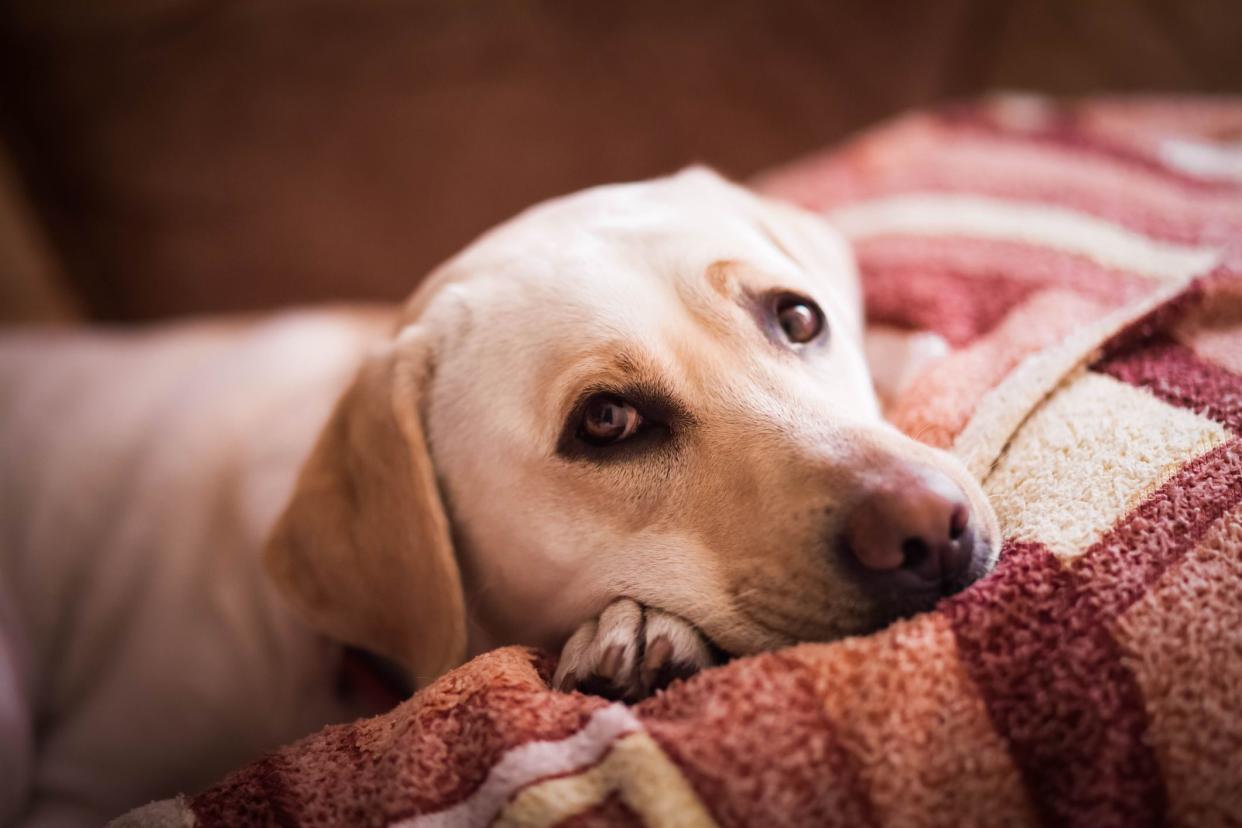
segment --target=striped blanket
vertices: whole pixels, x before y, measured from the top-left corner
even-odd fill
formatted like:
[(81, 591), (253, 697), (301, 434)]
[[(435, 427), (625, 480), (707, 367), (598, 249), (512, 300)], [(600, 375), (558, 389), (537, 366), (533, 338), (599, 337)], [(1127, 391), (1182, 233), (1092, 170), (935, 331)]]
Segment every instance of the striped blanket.
[(925, 332), (941, 355), (919, 366), (890, 405), (892, 418), (909, 434), (959, 453), (984, 482), (1008, 538), (997, 572), (935, 610), (865, 637), (763, 654), (708, 671), (634, 707), (549, 690), (550, 658), (521, 649), (498, 650), (463, 666), (386, 715), (326, 730), (240, 770), (211, 789), (135, 812), (126, 824), (451, 826), (456, 825), (1241, 825), (1242, 802), (1242, 101), (1097, 101), (1074, 105), (1011, 97), (904, 118), (839, 149), (772, 172), (758, 186), (830, 215), (857, 244), (872, 325)]

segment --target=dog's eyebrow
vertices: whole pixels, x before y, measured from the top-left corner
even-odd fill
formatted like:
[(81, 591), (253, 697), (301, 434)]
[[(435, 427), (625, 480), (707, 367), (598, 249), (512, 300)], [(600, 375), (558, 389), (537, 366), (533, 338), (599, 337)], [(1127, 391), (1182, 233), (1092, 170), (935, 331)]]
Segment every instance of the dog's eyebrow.
[(606, 392), (622, 395), (622, 390), (634, 388), (649, 389), (652, 397), (665, 395), (665, 383), (659, 379), (660, 373), (653, 361), (624, 347), (620, 347), (604, 357), (585, 358), (562, 373), (559, 384), (565, 389), (557, 403), (558, 410), (563, 413), (571, 410), (583, 400), (586, 394)]
[(601, 341), (593, 343), (586, 349), (581, 349), (577, 343), (563, 342), (542, 363), (538, 369), (536, 387), (545, 391), (541, 395), (543, 402), (559, 415), (573, 405), (582, 387), (602, 377), (616, 378), (620, 380), (636, 376), (640, 373), (637, 362), (622, 342)]
[(629, 352), (624, 350), (617, 353), (613, 357), (617, 373), (636, 375), (654, 373), (649, 370), (644, 370), (643, 366), (640, 364), (640, 360)]
[(605, 376), (618, 378), (618, 381), (639, 381), (660, 376), (662, 369), (656, 360), (635, 347), (633, 341), (621, 336), (603, 339), (590, 344), (587, 351), (562, 360), (558, 373), (563, 378), (592, 377)]
[(738, 262), (731, 259), (722, 259), (711, 262), (707, 267), (705, 273), (707, 283), (717, 294), (726, 299), (732, 299), (736, 280), (735, 272), (738, 266)]
[(726, 337), (735, 324), (730, 307), (739, 303), (745, 297), (739, 274), (748, 267), (744, 262), (730, 258), (712, 260), (702, 271), (700, 277), (679, 279), (676, 283), (676, 289), (683, 308), (699, 323), (716, 336)]

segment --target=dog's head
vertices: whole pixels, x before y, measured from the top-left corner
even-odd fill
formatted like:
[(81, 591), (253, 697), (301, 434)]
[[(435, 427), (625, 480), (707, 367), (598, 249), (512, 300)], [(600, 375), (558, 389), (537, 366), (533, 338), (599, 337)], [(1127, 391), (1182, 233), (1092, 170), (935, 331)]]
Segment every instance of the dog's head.
[(978, 485), (955, 459), (907, 438), (882, 422), (862, 354), (860, 298), (848, 246), (824, 222), (795, 208), (767, 201), (700, 169), (667, 179), (594, 189), (534, 208), (488, 234), (442, 268), (412, 298), (395, 338), (359, 370), (309, 459), (268, 550), (268, 566), (287, 593), (325, 632), (400, 659), (425, 679), (450, 667), (466, 654), (467, 612), (482, 640), (558, 646), (575, 627), (620, 595), (681, 615), (733, 654), (866, 631), (933, 603), (981, 575), (993, 562), (997, 523)]

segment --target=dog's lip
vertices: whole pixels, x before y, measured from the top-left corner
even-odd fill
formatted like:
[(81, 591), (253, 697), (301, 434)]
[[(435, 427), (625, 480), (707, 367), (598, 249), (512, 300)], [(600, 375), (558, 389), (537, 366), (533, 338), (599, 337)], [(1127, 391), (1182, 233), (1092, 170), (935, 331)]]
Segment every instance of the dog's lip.
[(913, 572), (876, 572), (865, 568), (843, 546), (838, 562), (846, 576), (872, 605), (876, 614), (876, 622), (868, 625), (855, 634), (867, 635), (880, 631), (897, 621), (936, 610), (943, 601), (950, 599), (968, 589), (987, 575), (994, 548), (992, 539), (981, 535), (968, 566), (959, 574), (946, 578), (926, 579)]
[[(990, 573), (996, 552), (996, 541), (990, 536), (981, 533), (969, 566), (961, 573), (953, 577), (931, 580), (921, 578), (914, 573), (905, 573), (912, 577), (910, 584), (897, 589), (890, 579), (883, 584), (882, 577), (894, 573), (878, 573), (865, 569), (843, 546), (838, 560), (844, 564), (843, 568), (858, 588), (864, 590), (871, 601), (879, 619), (850, 632), (844, 632), (826, 639), (810, 638), (794, 638), (790, 644), (820, 641), (827, 643), (858, 635), (868, 635), (881, 631), (896, 621), (926, 612), (936, 610), (942, 601), (952, 598), (973, 586)], [(734, 653), (724, 648), (701, 628), (697, 627), (716, 658), (716, 664), (722, 664), (751, 653)]]

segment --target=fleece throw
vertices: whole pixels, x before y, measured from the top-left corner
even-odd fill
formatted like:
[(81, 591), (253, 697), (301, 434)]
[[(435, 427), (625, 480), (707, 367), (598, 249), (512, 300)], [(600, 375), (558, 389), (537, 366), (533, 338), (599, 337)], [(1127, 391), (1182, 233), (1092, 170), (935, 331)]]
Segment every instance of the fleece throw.
[(207, 791), (139, 809), (119, 824), (230, 826), (678, 825), (955, 826), (967, 825), (1242, 825), (1242, 102), (1225, 100), (1101, 100), (1073, 103), (1011, 97), (905, 117), (842, 148), (770, 173), (757, 186), (829, 215), (856, 243), (872, 324), (923, 331), (940, 349), (906, 383), (890, 411), (907, 433), (960, 454), (984, 482), (1007, 539), (997, 572), (935, 610), (867, 636), (735, 660), (631, 707), (549, 689), (550, 657), (516, 648), (489, 653), (450, 673), (386, 715), (325, 730), (238, 771)]

